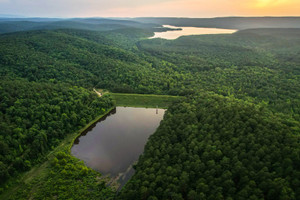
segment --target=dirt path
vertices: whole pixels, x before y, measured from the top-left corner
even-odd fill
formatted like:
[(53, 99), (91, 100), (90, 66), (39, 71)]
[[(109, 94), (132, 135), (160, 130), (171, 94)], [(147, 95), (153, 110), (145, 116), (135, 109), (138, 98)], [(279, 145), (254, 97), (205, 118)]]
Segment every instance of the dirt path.
[(93, 88), (94, 92), (100, 97), (102, 97), (102, 93), (97, 91), (95, 88)]

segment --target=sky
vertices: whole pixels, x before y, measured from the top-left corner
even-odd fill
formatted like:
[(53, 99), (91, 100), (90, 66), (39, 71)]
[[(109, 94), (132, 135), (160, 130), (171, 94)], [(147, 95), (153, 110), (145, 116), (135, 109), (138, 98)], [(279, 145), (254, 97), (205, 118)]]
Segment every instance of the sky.
[(300, 16), (300, 0), (0, 0), (0, 14), (6, 14), (30, 17), (210, 17), (233, 16)]

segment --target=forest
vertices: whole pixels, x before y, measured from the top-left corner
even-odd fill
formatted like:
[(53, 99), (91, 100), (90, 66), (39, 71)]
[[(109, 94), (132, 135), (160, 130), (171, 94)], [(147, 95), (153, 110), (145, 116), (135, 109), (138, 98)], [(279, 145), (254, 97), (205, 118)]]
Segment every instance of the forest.
[(119, 199), (188, 199), (192, 200), (201, 199), (296, 199), (300, 196), (299, 183), (300, 178), (299, 169), (300, 165), (299, 152), (299, 122), (292, 123), (273, 114), (264, 107), (242, 101), (238, 101), (230, 97), (226, 98), (218, 95), (203, 92), (203, 93), (188, 98), (169, 107), (162, 123), (154, 135), (150, 136), (144, 152), (136, 166), (136, 173), (122, 191)]
[[(0, 199), (195, 199), (270, 199), (295, 200), (300, 198), (300, 122), (300, 28), (255, 28), (237, 31), (233, 34), (186, 36), (174, 40), (156, 39), (148, 39), (164, 20), (136, 18), (125, 22), (117, 20), (78, 19), (71, 21), (29, 21), (25, 24), (18, 21), (1, 21), (0, 38)], [(103, 115), (115, 106), (115, 98), (127, 105), (132, 105), (130, 97), (121, 93), (131, 93), (135, 98), (139, 98), (145, 107), (160, 104), (168, 109), (158, 129), (149, 139), (142, 155), (135, 166), (135, 174), (118, 194), (100, 174), (85, 166), (83, 162), (70, 155), (69, 144), (77, 133), (98, 117)], [(115, 94), (106, 94), (99, 98), (92, 88), (107, 89)], [(165, 103), (155, 99), (155, 95), (166, 95)], [(142, 94), (148, 94), (155, 102), (148, 102)], [(184, 21), (177, 19), (176, 24), (184, 26)], [(221, 19), (233, 24), (236, 19)], [(173, 96), (179, 96), (174, 103), (170, 103)], [(288, 23), (292, 24), (299, 19), (295, 18)]]
[(98, 98), (96, 94), (83, 88), (62, 84), (40, 83), (34, 83), (22, 80), (7, 80), (0, 83), (1, 93), (0, 138), (0, 149), (1, 155), (0, 170), (1, 184), (5, 183), (8, 178), (15, 175), (16, 173), (30, 169), (35, 164), (42, 161), (45, 154), (59, 144), (60, 140), (64, 138), (66, 134), (71, 133), (81, 128), (97, 116), (113, 106), (112, 100), (108, 97)]

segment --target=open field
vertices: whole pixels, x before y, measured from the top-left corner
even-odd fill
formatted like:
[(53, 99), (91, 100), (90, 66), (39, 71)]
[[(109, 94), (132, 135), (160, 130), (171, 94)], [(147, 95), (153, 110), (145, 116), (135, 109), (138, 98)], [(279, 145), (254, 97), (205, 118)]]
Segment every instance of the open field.
[(155, 107), (162, 108), (166, 108), (173, 102), (183, 97), (178, 96), (160, 95), (137, 94), (135, 94), (115, 93), (109, 93), (112, 98), (116, 101), (116, 105), (119, 106), (134, 107), (138, 107), (157, 108)]

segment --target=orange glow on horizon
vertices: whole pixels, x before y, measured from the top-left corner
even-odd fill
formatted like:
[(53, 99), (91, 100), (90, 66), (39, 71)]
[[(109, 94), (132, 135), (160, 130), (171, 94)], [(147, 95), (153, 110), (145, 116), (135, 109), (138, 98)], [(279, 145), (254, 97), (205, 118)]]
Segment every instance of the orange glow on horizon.
[(236, 16), (243, 16), (247, 17), (252, 16), (300, 16), (300, 0), (151, 0), (147, 1), (133, 0), (112, 0), (108, 1), (102, 0), (53, 0), (49, 1), (35, 0), (20, 0), (16, 1), (12, 0), (0, 0), (0, 13), (8, 13), (27, 16), (52, 17), (200, 17), (213, 17)]
[(203, 0), (175, 0), (173, 1), (167, 1), (159, 3), (130, 7), (111, 8), (105, 12), (105, 16), (134, 17), (204, 17), (236, 16), (300, 16), (300, 0), (209, 0), (211, 1)]

